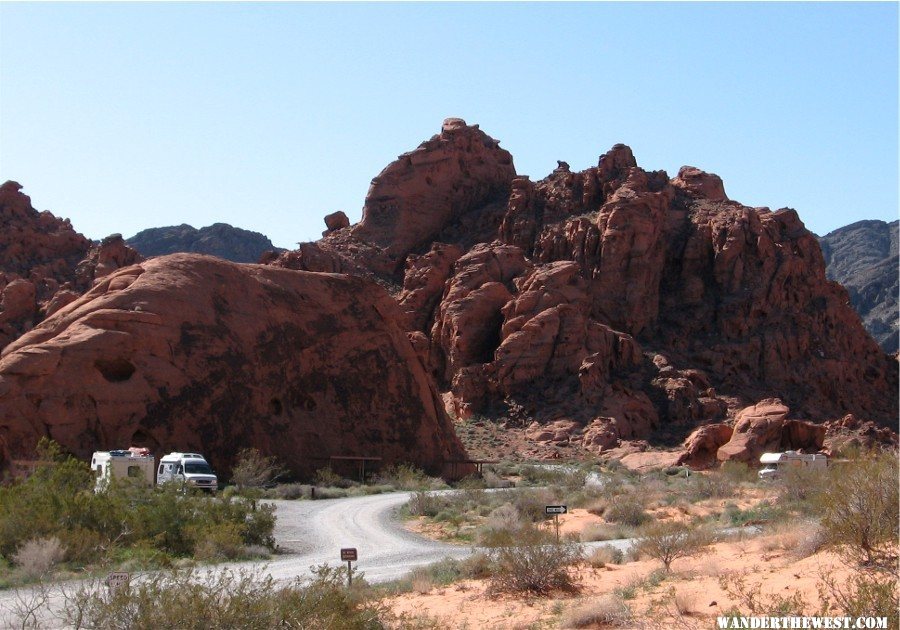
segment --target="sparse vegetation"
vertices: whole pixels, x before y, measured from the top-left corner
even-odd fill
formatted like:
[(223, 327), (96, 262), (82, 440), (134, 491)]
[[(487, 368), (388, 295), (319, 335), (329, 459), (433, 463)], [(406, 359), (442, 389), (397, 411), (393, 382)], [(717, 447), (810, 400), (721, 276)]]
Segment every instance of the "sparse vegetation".
[(242, 449), (238, 455), (237, 463), (232, 472), (232, 481), (240, 493), (249, 489), (260, 489), (272, 483), (286, 473), (286, 469), (278, 463), (277, 458), (273, 456), (263, 456), (257, 448)]
[(637, 551), (662, 562), (666, 572), (670, 572), (672, 562), (677, 559), (687, 557), (695, 554), (702, 550), (709, 542), (708, 536), (700, 529), (677, 522), (656, 522), (644, 527), (635, 545)]
[(69, 627), (146, 629), (155, 628), (320, 628), (324, 630), (362, 630), (383, 628), (381, 609), (363, 596), (364, 584), (358, 577), (359, 586), (348, 592), (343, 571), (322, 566), (315, 569), (312, 579), (278, 586), (272, 577), (244, 571), (204, 573), (189, 570), (153, 573), (134, 580), (112, 593), (96, 585), (83, 586), (67, 598), (62, 621)]
[(492, 549), (489, 554), (493, 564), (489, 587), (490, 593), (514, 593), (544, 596), (557, 591), (574, 592), (578, 586), (572, 568), (581, 558), (580, 548), (572, 542), (557, 542), (548, 533), (532, 527), (527, 527), (519, 530), (516, 544)]
[(582, 604), (566, 612), (559, 623), (562, 628), (580, 628), (615, 627), (628, 625), (632, 618), (631, 610), (620, 595), (613, 593), (607, 593), (598, 598)]
[(896, 571), (897, 557), (896, 553), (900, 527), (897, 520), (900, 513), (898, 467), (897, 455), (893, 453), (883, 452), (861, 457), (841, 466), (835, 467), (833, 474), (829, 475), (829, 489), (821, 494), (822, 514), (822, 526), (825, 537), (849, 561), (861, 566)]
[(587, 557), (587, 561), (588, 565), (594, 568), (602, 568), (608, 565), (617, 565), (622, 563), (624, 559), (624, 553), (619, 549), (605, 545), (595, 548)]

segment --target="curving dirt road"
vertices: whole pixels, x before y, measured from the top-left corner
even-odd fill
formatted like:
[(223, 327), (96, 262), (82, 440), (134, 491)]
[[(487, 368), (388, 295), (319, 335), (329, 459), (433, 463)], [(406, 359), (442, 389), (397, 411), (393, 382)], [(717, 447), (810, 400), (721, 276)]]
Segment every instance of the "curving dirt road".
[[(396, 517), (396, 512), (408, 499), (411, 493), (403, 492), (351, 498), (310, 501), (275, 501), (277, 518), (275, 530), (276, 541), (285, 554), (263, 563), (252, 563), (265, 566), (265, 572), (280, 580), (308, 575), (311, 566), (323, 563), (334, 566), (347, 565), (340, 561), (340, 548), (345, 547), (357, 547), (359, 560), (353, 565), (365, 574), (369, 582), (382, 582), (400, 577), (414, 567), (434, 562), (446, 557), (462, 558), (472, 553), (470, 548), (432, 541), (406, 531)], [(230, 567), (248, 567), (248, 563), (238, 563)]]

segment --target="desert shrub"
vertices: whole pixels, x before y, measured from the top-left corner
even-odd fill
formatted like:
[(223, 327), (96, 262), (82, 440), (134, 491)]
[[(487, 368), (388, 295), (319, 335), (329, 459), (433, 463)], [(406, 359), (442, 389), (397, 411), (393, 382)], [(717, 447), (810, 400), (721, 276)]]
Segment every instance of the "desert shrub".
[(793, 466), (787, 468), (777, 482), (778, 496), (779, 502), (789, 508), (807, 515), (814, 515), (821, 511), (820, 499), (822, 494), (829, 491), (829, 475), (824, 470), (801, 466)]
[(490, 512), (485, 522), (477, 531), (476, 535), (477, 545), (484, 547), (495, 547), (513, 544), (517, 533), (525, 524), (516, 507), (509, 503), (505, 503)]
[(752, 468), (743, 462), (733, 461), (729, 460), (722, 463), (718, 473), (732, 484), (747, 483), (755, 483), (758, 479), (757, 472)]
[(237, 462), (232, 472), (232, 482), (241, 490), (248, 488), (260, 488), (266, 486), (286, 473), (286, 469), (279, 464), (276, 456), (265, 456), (256, 448), (239, 450)]
[(587, 562), (591, 567), (598, 568), (602, 568), (610, 564), (614, 565), (621, 564), (624, 558), (624, 553), (619, 549), (606, 545), (595, 548), (587, 557)]
[(441, 480), (428, 476), (424, 471), (409, 464), (396, 464), (382, 471), (377, 477), (377, 483), (385, 485), (390, 485), (402, 490), (422, 490), (437, 489), (441, 487), (446, 487)]
[(61, 455), (58, 446), (44, 441), (39, 454), (40, 464), (31, 476), (0, 488), (0, 553), (10, 558), (28, 538), (59, 538), (67, 552), (66, 559), (77, 564), (99, 562), (116, 555), (122, 549), (137, 548), (154, 549), (166, 555), (189, 556), (194, 552), (200, 531), (218, 532), (220, 544), (224, 540), (222, 532), (239, 533), (242, 545), (260, 545), (273, 548), (274, 510), (271, 506), (254, 506), (253, 502), (226, 496), (210, 497), (192, 493), (184, 494), (173, 484), (152, 488), (143, 487), (126, 478), (112, 480), (103, 493), (93, 493), (93, 477), (86, 463)]
[(407, 509), (410, 514), (414, 516), (425, 516), (434, 517), (442, 508), (442, 502), (440, 496), (424, 491), (418, 491), (413, 493), (407, 503)]
[(559, 625), (563, 628), (582, 628), (628, 626), (632, 617), (631, 611), (620, 594), (608, 593), (567, 611), (562, 617)]
[(269, 498), (288, 500), (294, 500), (311, 496), (311, 486), (307, 484), (292, 483), (280, 484), (271, 489), (268, 494)]
[(719, 581), (720, 586), (731, 598), (739, 603), (740, 607), (725, 612), (725, 616), (741, 616), (741, 613), (758, 616), (802, 616), (808, 607), (800, 592), (796, 591), (787, 596), (776, 593), (770, 595), (762, 594), (762, 584), (751, 585), (747, 583), (746, 576), (742, 574), (730, 573), (720, 576)]
[(193, 542), (193, 554), (196, 559), (203, 561), (232, 560), (241, 556), (244, 546), (239, 523), (228, 522), (212, 526), (208, 525), (196, 527), (188, 532)]
[(624, 539), (632, 537), (634, 533), (634, 528), (620, 524), (598, 523), (592, 523), (584, 527), (580, 535), (581, 542), (589, 542)]
[(541, 489), (536, 489), (532, 490), (507, 493), (510, 498), (509, 501), (517, 510), (524, 520), (532, 522), (539, 522), (546, 519), (545, 509), (546, 505), (556, 503), (555, 497), (553, 493), (547, 490)]
[(819, 595), (825, 604), (826, 612), (830, 614), (838, 613), (853, 618), (867, 616), (887, 617), (889, 628), (900, 628), (900, 602), (896, 576), (874, 571), (859, 571), (838, 582), (833, 575), (824, 574), (819, 583)]
[(788, 513), (783, 506), (767, 501), (763, 501), (758, 504), (746, 509), (742, 509), (733, 504), (726, 504), (723, 516), (726, 523), (733, 526), (741, 526), (781, 521), (788, 517)]
[(354, 484), (352, 481), (344, 478), (330, 468), (326, 467), (318, 469), (315, 473), (314, 478), (315, 485), (319, 487), (324, 487), (347, 488)]
[(822, 515), (821, 522), (823, 531), (829, 543), (835, 545), (845, 558), (856, 564), (872, 567), (896, 569), (896, 542), (898, 538), (898, 515), (900, 508), (898, 501), (898, 465), (896, 453), (883, 452), (861, 457), (842, 466), (835, 467), (829, 476), (829, 489), (821, 495)]
[(691, 616), (697, 612), (697, 600), (696, 595), (683, 591), (678, 592), (674, 592), (672, 597), (675, 608), (679, 615), (684, 616)]
[(604, 518), (611, 522), (636, 527), (648, 522), (651, 518), (646, 512), (642, 503), (637, 497), (633, 496), (617, 497), (607, 508), (604, 513)]
[(64, 558), (66, 550), (60, 540), (55, 537), (32, 539), (24, 543), (12, 557), (13, 561), (28, 578), (35, 579), (47, 574)]
[(62, 621), (72, 627), (126, 628), (135, 630), (157, 628), (321, 628), (325, 630), (362, 630), (382, 628), (379, 608), (362, 600), (357, 591), (347, 591), (344, 571), (323, 566), (316, 569), (313, 579), (303, 582), (298, 580), (287, 585), (278, 585), (271, 577), (243, 571), (227, 571), (204, 573), (189, 571), (159, 572), (140, 577), (111, 593), (103, 589), (82, 587), (67, 599)]
[(716, 498), (728, 498), (734, 496), (736, 483), (728, 476), (719, 471), (712, 471), (705, 473), (697, 473), (693, 475), (688, 479), (687, 490), (688, 498), (693, 501), (697, 501)]
[(69, 522), (73, 525), (70, 516), (83, 510), (84, 493), (92, 491), (94, 479), (87, 463), (63, 456), (58, 445), (43, 438), (38, 446), (37, 465), (34, 473), (24, 480), (18, 480), (8, 485), (0, 485), (0, 555), (11, 558), (21, 545), (30, 539), (55, 536), (61, 531), (60, 523)]
[(519, 531), (516, 545), (495, 548), (488, 552), (494, 566), (488, 589), (492, 593), (506, 593), (529, 594), (543, 596), (555, 591), (565, 591), (572, 592), (577, 590), (576, 578), (571, 569), (582, 557), (578, 546), (570, 542), (557, 543), (553, 537), (533, 527), (526, 527)]
[(691, 556), (702, 550), (709, 542), (708, 536), (701, 530), (683, 523), (661, 521), (644, 526), (635, 545), (637, 552), (661, 561), (664, 565), (665, 571), (669, 573), (672, 562), (676, 559)]

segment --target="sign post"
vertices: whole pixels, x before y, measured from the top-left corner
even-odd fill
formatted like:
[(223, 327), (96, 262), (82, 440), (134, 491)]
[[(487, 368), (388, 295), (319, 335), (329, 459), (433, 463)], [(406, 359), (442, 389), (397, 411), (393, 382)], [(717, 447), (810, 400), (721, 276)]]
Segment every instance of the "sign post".
[(559, 514), (567, 514), (567, 506), (563, 505), (549, 505), (545, 507), (545, 514), (554, 516), (554, 521), (557, 544), (560, 540), (559, 531)]
[(341, 560), (347, 562), (348, 568), (348, 589), (352, 587), (352, 562), (357, 560), (357, 548), (341, 548), (340, 553)]

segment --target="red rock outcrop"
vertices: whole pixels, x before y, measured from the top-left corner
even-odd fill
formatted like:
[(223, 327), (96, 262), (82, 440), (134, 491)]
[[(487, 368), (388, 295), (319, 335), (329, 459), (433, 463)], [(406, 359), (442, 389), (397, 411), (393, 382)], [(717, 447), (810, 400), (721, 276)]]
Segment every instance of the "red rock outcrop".
[(59, 219), (48, 212), (39, 212), (32, 207), (30, 198), (21, 191), (22, 186), (12, 180), (0, 185), (0, 296), (0, 348), (33, 327), (41, 319), (41, 309), (45, 307), (60, 288), (70, 289), (77, 284), (75, 269), (78, 262), (86, 256), (92, 243), (74, 230), (67, 219)]
[(352, 236), (382, 249), (382, 255), (368, 263), (380, 271), (392, 273), (400, 267), (408, 254), (418, 249), (425, 249), (453, 224), (460, 224), (458, 233), (462, 234), (466, 216), (494, 202), (505, 203), (515, 171), (511, 155), (499, 147), (499, 143), (480, 130), (477, 125), (470, 126), (457, 117), (444, 120), (441, 132), (412, 151), (400, 156), (373, 179), (366, 198), (360, 223), (352, 228)]
[(790, 409), (777, 399), (766, 399), (737, 413), (733, 432), (729, 441), (720, 447), (717, 452), (717, 460), (722, 461), (738, 461), (756, 464), (762, 452), (776, 452), (786, 450), (818, 451), (822, 448), (826, 432), (824, 425), (798, 420), (787, 420)]
[[(620, 448), (623, 441), (647, 438), (659, 431), (672, 444), (698, 425), (729, 423), (741, 408), (776, 395), (800, 417), (821, 421), (851, 412), (892, 427), (897, 419), (897, 367), (864, 332), (841, 287), (825, 278), (822, 252), (793, 209), (750, 208), (728, 198), (719, 176), (685, 166), (671, 180), (665, 172), (642, 170), (627, 145), (615, 145), (594, 167), (575, 173), (564, 161), (546, 178), (536, 182), (515, 174), (507, 154), (478, 129), (452, 120), (442, 133), (388, 167), (372, 185), (362, 223), (313, 243), (315, 256), (302, 249), (292, 266), (305, 269), (324, 256), (336, 271), (381, 277), (388, 285), (405, 283), (396, 293), (406, 313), (406, 328), (427, 334), (432, 345), (426, 361), (440, 388), (452, 392), (452, 406), (462, 418), (480, 413), (511, 418), (531, 434), (605, 453)], [(784, 421), (794, 437), (778, 435), (778, 442), (819, 442), (806, 426)], [(493, 255), (516, 251), (516, 265), (504, 273), (487, 267)], [(694, 455), (708, 458), (706, 442)], [(746, 458), (757, 448), (744, 444)]]
[(95, 280), (121, 267), (140, 261), (141, 257), (124, 243), (120, 235), (109, 236), (98, 247), (73, 229), (68, 219), (59, 219), (47, 211), (39, 212), (32, 207), (30, 198), (21, 191), (21, 184), (7, 180), (0, 188), (0, 349), (89, 288)]
[(678, 463), (688, 465), (694, 468), (705, 468), (716, 461), (719, 448), (728, 443), (734, 432), (734, 428), (724, 423), (715, 423), (701, 426), (691, 433), (683, 445), (685, 452)]
[(47, 435), (81, 458), (94, 450), (132, 444), (156, 451), (199, 450), (209, 455), (213, 464), (225, 473), (240, 448), (253, 446), (278, 457), (297, 474), (308, 474), (327, 464), (329, 455), (383, 456), (385, 464), (407, 460), (436, 474), (445, 460), (465, 457), (435, 390), (404, 331), (396, 325), (401, 312), (386, 292), (370, 281), (350, 276), (298, 272), (255, 265), (239, 265), (206, 256), (179, 254), (150, 260), (106, 275), (87, 293), (5, 348), (0, 363), (0, 441), (14, 457), (25, 456), (41, 436)]

